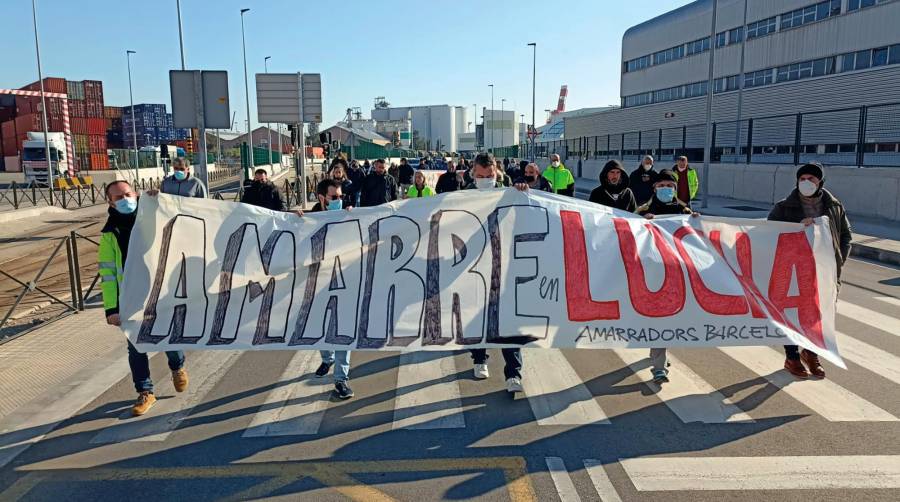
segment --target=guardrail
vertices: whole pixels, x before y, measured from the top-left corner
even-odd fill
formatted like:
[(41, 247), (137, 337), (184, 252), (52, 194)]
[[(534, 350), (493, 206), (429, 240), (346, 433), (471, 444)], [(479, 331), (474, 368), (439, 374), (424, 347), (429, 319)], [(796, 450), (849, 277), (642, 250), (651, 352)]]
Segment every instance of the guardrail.
[[(294, 180), (284, 180), (280, 185), (280, 190), (284, 198), (286, 207), (291, 207), (301, 202), (301, 195), (303, 191), (299, 189), (301, 184), (298, 178)], [(217, 200), (240, 202), (243, 196), (244, 186), (239, 186), (235, 191), (211, 191), (210, 197)], [(315, 194), (318, 183), (325, 178), (325, 173), (317, 172), (307, 174), (305, 193), (309, 202), (309, 196)]]
[[(7, 203), (12, 205), (13, 209), (19, 209), (23, 207), (35, 207), (39, 205), (58, 206), (64, 209), (85, 207), (106, 202), (105, 188), (107, 184), (78, 185), (63, 190), (57, 189), (53, 190), (34, 181), (25, 184), (12, 182), (9, 187), (0, 189), (0, 204)], [(209, 175), (210, 184), (224, 181), (239, 175), (241, 171), (239, 167), (230, 169), (223, 169), (212, 171)], [(136, 183), (131, 182), (134, 187), (142, 190), (159, 189), (163, 178), (154, 178), (142, 178)]]

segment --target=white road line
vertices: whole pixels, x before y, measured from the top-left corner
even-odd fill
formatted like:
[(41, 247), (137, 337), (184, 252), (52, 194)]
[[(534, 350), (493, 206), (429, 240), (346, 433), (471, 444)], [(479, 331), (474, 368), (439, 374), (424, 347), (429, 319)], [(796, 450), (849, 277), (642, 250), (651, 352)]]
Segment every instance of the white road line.
[(523, 350), (522, 384), (530, 406), (539, 425), (597, 425), (610, 423), (606, 414), (560, 350), (556, 349)]
[(584, 462), (585, 469), (591, 480), (600, 498), (601, 502), (622, 502), (620, 496), (611, 482), (603, 466), (599, 461), (587, 458)]
[(805, 406), (829, 421), (898, 421), (898, 418), (842, 387), (830, 380), (798, 380), (783, 369), (783, 356), (772, 348), (761, 346), (757, 347), (718, 347), (726, 354), (786, 393)]
[(652, 382), (649, 371), (642, 368), (640, 363), (647, 358), (648, 349), (614, 349), (614, 351), (644, 382), (683, 422), (720, 423), (735, 422), (754, 423), (753, 419), (687, 366), (671, 354), (671, 350), (667, 353), (670, 361), (669, 376), (670, 382), (660, 386)]
[(562, 459), (558, 457), (546, 457), (545, 460), (552, 480), (555, 486), (561, 502), (579, 501), (581, 500), (570, 477)]
[(900, 319), (895, 318), (858, 305), (847, 302), (843, 300), (838, 300), (837, 305), (839, 314), (855, 321), (861, 322), (874, 328), (896, 336), (900, 336)]
[(263, 404), (241, 437), (289, 436), (317, 434), (329, 403), (333, 382), (332, 378), (316, 378), (314, 373), (322, 361), (318, 351), (310, 350), (304, 350), (296, 352), (285, 368), (276, 387), (268, 393)]
[(466, 428), (458, 381), (455, 377), (457, 370), (452, 352), (403, 352), (400, 357), (392, 429), (435, 429)]
[(835, 489), (900, 489), (900, 456), (816, 456), (753, 457), (666, 457), (625, 459), (619, 461), (638, 491), (737, 490)]
[(842, 357), (859, 365), (895, 383), (900, 385), (900, 358), (890, 353), (840, 332), (836, 332), (838, 347)]
[(880, 301), (891, 305), (900, 307), (900, 298), (885, 296), (877, 296), (879, 297), (875, 297), (875, 299)]
[(90, 444), (122, 443), (127, 441), (158, 442), (164, 441), (205, 397), (243, 353), (239, 351), (201, 351), (188, 353), (185, 366), (190, 379), (189, 387), (184, 393), (176, 394), (168, 370), (155, 381), (155, 392), (157, 399), (161, 397), (148, 413), (140, 417), (132, 417), (130, 407), (121, 414), (118, 422), (104, 429), (91, 439)]
[(69, 418), (129, 374), (130, 370), (122, 348), (117, 347), (104, 357), (101, 365), (85, 368), (69, 380), (67, 384), (55, 387), (46, 393), (9, 414), (0, 421), (0, 468), (6, 465), (34, 444), (40, 441), (63, 421)]

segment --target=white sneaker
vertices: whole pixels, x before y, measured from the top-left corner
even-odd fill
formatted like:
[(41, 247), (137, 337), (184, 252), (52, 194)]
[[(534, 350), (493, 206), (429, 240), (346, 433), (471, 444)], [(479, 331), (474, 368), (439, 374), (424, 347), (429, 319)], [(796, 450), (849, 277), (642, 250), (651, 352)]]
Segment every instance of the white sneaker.
[(486, 379), (490, 376), (487, 364), (474, 364), (474, 377), (479, 380)]
[(522, 392), (524, 390), (522, 385), (521, 378), (513, 377), (506, 380), (507, 391), (511, 393)]

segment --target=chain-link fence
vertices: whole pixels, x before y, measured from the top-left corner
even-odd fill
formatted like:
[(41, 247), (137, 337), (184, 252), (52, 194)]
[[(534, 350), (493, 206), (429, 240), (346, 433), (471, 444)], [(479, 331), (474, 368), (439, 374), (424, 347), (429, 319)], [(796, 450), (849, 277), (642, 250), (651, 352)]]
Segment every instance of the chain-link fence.
[[(874, 167), (900, 167), (900, 102), (822, 111), (748, 118), (740, 121), (713, 122), (711, 161), (725, 163), (800, 164), (814, 159), (827, 164)], [(554, 153), (567, 157), (604, 160), (617, 159), (627, 164), (637, 164), (642, 156), (649, 154), (659, 159), (670, 160), (684, 154), (692, 162), (703, 162), (707, 133), (706, 124), (692, 124), (679, 127), (619, 132), (610, 134), (537, 143), (534, 150), (539, 158)], [(524, 144), (496, 150), (506, 152), (529, 151)]]

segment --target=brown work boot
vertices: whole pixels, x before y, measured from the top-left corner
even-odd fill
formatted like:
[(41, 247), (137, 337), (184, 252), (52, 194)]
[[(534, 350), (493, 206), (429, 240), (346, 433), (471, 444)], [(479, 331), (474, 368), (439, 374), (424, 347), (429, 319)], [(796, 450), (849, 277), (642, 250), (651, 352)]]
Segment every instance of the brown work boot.
[(180, 393), (184, 391), (188, 386), (189, 380), (187, 372), (184, 368), (180, 368), (180, 369), (172, 371), (172, 378), (175, 390)]
[(810, 375), (804, 366), (800, 359), (786, 359), (784, 364), (784, 368), (790, 373), (794, 376), (800, 379), (807, 379)]
[(142, 391), (139, 395), (132, 408), (132, 416), (140, 416), (146, 413), (155, 403), (156, 399), (153, 393), (148, 391)]
[(820, 379), (825, 378), (825, 373), (824, 369), (821, 365), (818, 356), (813, 352), (803, 349), (800, 355), (801, 360), (805, 365), (813, 376)]

